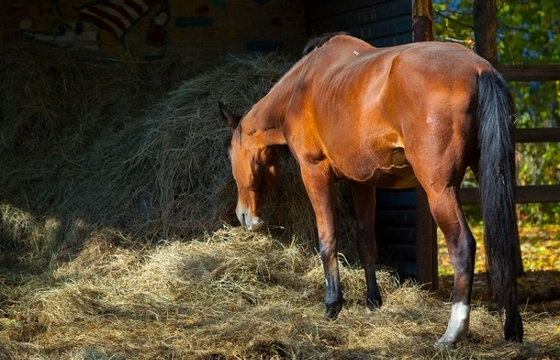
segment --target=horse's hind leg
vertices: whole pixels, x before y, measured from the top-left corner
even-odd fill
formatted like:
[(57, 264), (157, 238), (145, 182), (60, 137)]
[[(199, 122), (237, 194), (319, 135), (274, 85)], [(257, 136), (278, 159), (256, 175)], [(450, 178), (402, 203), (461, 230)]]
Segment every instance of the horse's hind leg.
[(374, 223), (375, 219), (375, 187), (352, 182), (348, 184), (350, 185), (356, 216), (356, 243), (359, 255), (365, 271), (367, 286), (366, 304), (368, 309), (371, 310), (382, 305), (382, 301), (377, 282), (375, 272), (376, 268), (375, 264), (377, 255), (377, 248), (376, 244)]
[(468, 226), (458, 201), (457, 187), (445, 187), (440, 189), (432, 188), (425, 188), (428, 198), (431, 211), (437, 224), (442, 231), (445, 237), (451, 262), (454, 270), (454, 282), (452, 298), (452, 307), (451, 314), (446, 331), (437, 344), (441, 346), (452, 346), (467, 336), (469, 326), (469, 322), (472, 286), (473, 282), (475, 251), (476, 244), (473, 236)]

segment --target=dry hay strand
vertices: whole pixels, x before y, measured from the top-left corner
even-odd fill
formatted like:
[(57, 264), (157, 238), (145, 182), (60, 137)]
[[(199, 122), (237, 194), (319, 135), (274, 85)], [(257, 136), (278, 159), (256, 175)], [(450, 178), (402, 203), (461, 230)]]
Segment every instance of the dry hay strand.
[[(0, 346), (8, 358), (129, 359), (175, 358), (180, 359), (301, 359), (316, 358), (339, 359), (379, 359), (383, 358), (434, 359), (557, 358), (560, 354), (559, 335), (552, 326), (558, 320), (544, 314), (526, 314), (527, 341), (521, 344), (503, 344), (500, 317), (479, 304), (474, 305), (469, 338), (453, 350), (437, 349), (432, 345), (444, 331), (451, 307), (410, 282), (400, 285), (388, 272), (378, 271), (378, 277), (385, 304), (370, 314), (364, 311), (363, 270), (343, 265), (341, 269), (346, 305), (336, 321), (322, 319), (324, 290), (321, 264), (318, 255), (310, 256), (299, 241), (284, 245), (269, 235), (248, 232), (240, 228), (224, 228), (212, 234), (187, 242), (171, 240), (154, 247), (127, 249), (113, 245), (111, 238), (122, 236), (117, 233), (100, 233), (90, 239), (84, 249), (76, 259), (60, 267), (52, 276), (41, 278), (19, 290), (17, 301), (12, 303), (9, 316), (0, 321)], [(15, 290), (6, 297), (14, 300)]]

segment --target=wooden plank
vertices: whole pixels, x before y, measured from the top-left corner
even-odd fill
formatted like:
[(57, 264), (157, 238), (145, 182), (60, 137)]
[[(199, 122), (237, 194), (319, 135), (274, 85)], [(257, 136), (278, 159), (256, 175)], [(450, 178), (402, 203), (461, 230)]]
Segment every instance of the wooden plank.
[(382, 241), (387, 246), (399, 247), (405, 245), (412, 245), (416, 244), (415, 229), (414, 225), (398, 224), (393, 224), (389, 226), (380, 224), (376, 228), (376, 234)]
[[(560, 202), (560, 185), (532, 185), (528, 186), (516, 186), (515, 191), (515, 199), (516, 203), (539, 203)], [(474, 205), (480, 203), (478, 188), (462, 188), (460, 191), (460, 200), (462, 205)]]
[[(394, 38), (403, 34), (405, 34), (408, 41), (412, 40), (412, 25), (410, 19), (410, 14), (395, 18), (357, 26), (343, 30), (347, 31), (353, 35), (359, 37), (365, 41), (372, 43), (379, 39), (388, 38)], [(398, 43), (390, 44), (395, 45)]]
[[(430, 211), (427, 195), (422, 187), (418, 186), (415, 190), (416, 198), (416, 279), (424, 289), (434, 291), (438, 289), (439, 282), (438, 275), (438, 264), (437, 227)], [(413, 41), (429, 41), (433, 40), (433, 13), (432, 0), (414, 0), (412, 3), (412, 25)], [(417, 66), (424, 66), (424, 64), (418, 63)]]
[(389, 17), (389, 8), (386, 13), (379, 13), (375, 8), (358, 10), (354, 11), (337, 14), (328, 17), (317, 21), (310, 21), (309, 28), (318, 35), (326, 32), (343, 31), (348, 31), (351, 29), (366, 25), (372, 26), (376, 26), (377, 30), (386, 33), (394, 32), (394, 27), (402, 28), (401, 19), (406, 19), (409, 32), (412, 26), (410, 19), (410, 4), (407, 11), (397, 8)]
[(381, 226), (387, 226), (393, 224), (399, 224), (407, 226), (415, 226), (416, 222), (416, 212), (415, 208), (399, 208), (391, 209), (383, 208), (376, 211), (376, 225)]
[[(416, 262), (416, 256), (417, 251), (415, 243), (409, 244), (400, 244), (384, 243), (382, 251), (379, 256), (379, 264), (390, 266), (395, 263), (400, 262)], [(412, 274), (407, 274), (408, 276), (416, 279), (418, 275), (414, 273)], [(406, 275), (404, 274), (398, 274), (401, 275)]]
[(410, 190), (402, 190), (382, 189), (378, 189), (376, 196), (376, 205), (381, 208), (391, 208), (399, 210), (405, 208), (415, 208), (416, 204), (416, 197), (414, 191)]
[(421, 286), (425, 289), (434, 291), (438, 289), (438, 273), (437, 244), (437, 227), (432, 217), (429, 207), (426, 192), (420, 187), (416, 187), (416, 251), (417, 273), (416, 279)]
[(382, 47), (412, 42), (411, 5), (409, 0), (394, 0), (390, 1), (382, 0), (358, 0), (350, 2), (332, 1), (319, 5), (310, 4), (308, 8), (308, 30), (313, 36), (318, 36), (324, 33), (339, 31), (345, 31), (375, 46)]
[(366, 41), (372, 45), (376, 47), (385, 47), (399, 45), (409, 43), (412, 41), (412, 35), (410, 31), (399, 34), (394, 34), (386, 37), (367, 39)]
[(495, 65), (496, 69), (502, 74), (507, 81), (553, 81), (560, 80), (560, 65), (556, 64), (552, 65)]
[(364, 0), (342, 1), (336, 0), (320, 4), (309, 4), (309, 8), (308, 17), (310, 22), (318, 21), (351, 12), (364, 14), (374, 20), (389, 18), (398, 15), (406, 14), (411, 12), (410, 0), (375, 1), (369, 0)]
[(531, 143), (554, 142), (560, 142), (560, 127), (554, 127), (552, 128), (529, 128), (515, 129), (515, 141), (518, 143)]

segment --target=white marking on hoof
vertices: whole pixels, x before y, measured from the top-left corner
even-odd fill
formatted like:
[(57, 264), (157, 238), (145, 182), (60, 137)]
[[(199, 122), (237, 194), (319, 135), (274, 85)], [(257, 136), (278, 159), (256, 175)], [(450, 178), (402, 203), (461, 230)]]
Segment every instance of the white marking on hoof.
[(446, 331), (436, 344), (437, 347), (454, 347), (456, 343), (457, 343), (466, 337), (469, 329), (470, 306), (462, 303), (456, 303), (452, 305), (451, 314)]

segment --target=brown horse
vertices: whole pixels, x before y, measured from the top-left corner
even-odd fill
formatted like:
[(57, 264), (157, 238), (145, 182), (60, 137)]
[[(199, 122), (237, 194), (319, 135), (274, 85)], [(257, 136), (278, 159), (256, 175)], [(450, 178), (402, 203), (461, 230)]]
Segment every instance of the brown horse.
[(461, 209), (458, 192), (467, 167), (471, 167), (479, 180), (485, 225), (486, 252), (491, 273), (491, 286), (495, 299), (506, 309), (505, 339), (522, 341), (523, 328), (516, 298), (515, 246), (519, 241), (513, 192), (515, 177), (513, 122), (514, 105), (506, 83), (489, 63), (465, 47), (455, 44), (427, 42), (378, 49), (360, 40), (341, 33), (310, 41), (303, 56), (263, 98), (242, 118), (231, 113), (224, 105), (220, 104), (221, 115), (233, 132), (229, 153), (238, 191), (237, 218), (247, 229), (255, 229), (264, 224), (260, 217), (264, 198), (277, 176), (276, 145), (287, 145), (300, 165), (302, 178), (316, 216), (320, 250), (326, 282), (326, 317), (335, 318), (342, 307), (343, 299), (340, 287), (334, 222), (335, 210), (334, 182), (345, 179), (350, 185), (357, 220), (356, 239), (367, 282), (367, 306), (371, 309), (382, 304), (375, 273), (376, 246), (374, 232), (375, 187), (407, 189), (420, 184), (426, 191), (432, 215), (444, 234), (455, 273), (451, 315), (446, 331), (437, 344), (443, 346), (452, 346), (465, 337), (468, 333), (475, 250), (475, 242)]

